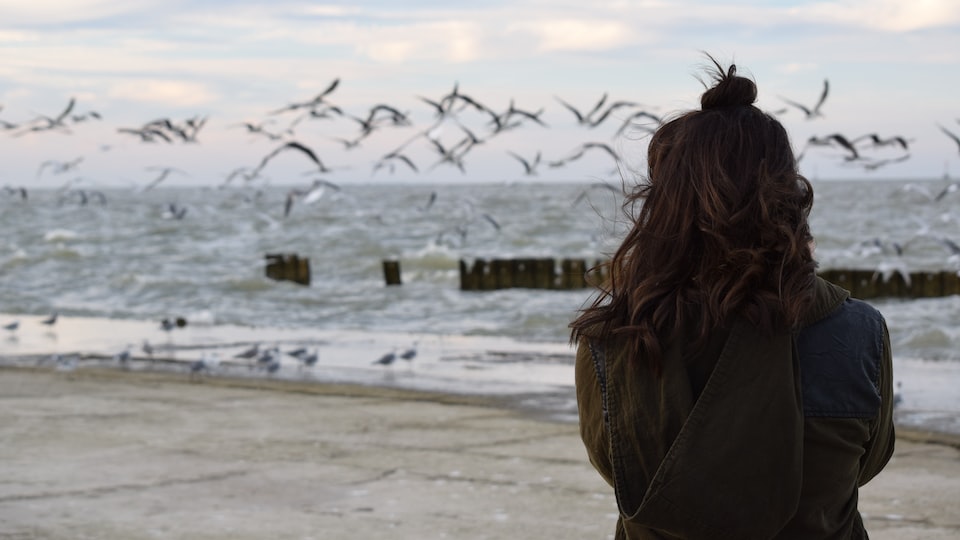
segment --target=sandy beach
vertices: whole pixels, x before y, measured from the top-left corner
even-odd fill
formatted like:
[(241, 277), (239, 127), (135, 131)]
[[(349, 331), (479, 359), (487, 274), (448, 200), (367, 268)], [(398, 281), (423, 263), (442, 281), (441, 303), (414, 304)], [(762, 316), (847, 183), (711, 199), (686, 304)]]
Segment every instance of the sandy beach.
[[(507, 399), (449, 395), (378, 387), (216, 377), (193, 382), (182, 374), (92, 368), (66, 372), (48, 368), (5, 368), (0, 371), (0, 393), (5, 413), (0, 420), (0, 539), (95, 539), (188, 538), (192, 539), (487, 538), (611, 538), (617, 510), (612, 491), (588, 464), (574, 423), (557, 421), (524, 409)], [(873, 539), (943, 539), (960, 537), (960, 455), (956, 441), (923, 442), (927, 434), (911, 432), (899, 439), (896, 454), (884, 472), (863, 490), (860, 505)]]

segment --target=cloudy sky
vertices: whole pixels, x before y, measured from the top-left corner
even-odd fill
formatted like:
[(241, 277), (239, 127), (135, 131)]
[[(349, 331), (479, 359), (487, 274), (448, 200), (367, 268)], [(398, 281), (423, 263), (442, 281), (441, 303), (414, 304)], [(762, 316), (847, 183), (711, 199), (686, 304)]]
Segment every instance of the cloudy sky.
[[(235, 167), (254, 167), (283, 141), (295, 140), (311, 148), (330, 170), (323, 178), (336, 182), (591, 181), (616, 175), (611, 159), (598, 150), (560, 168), (545, 165), (569, 156), (584, 142), (604, 142), (621, 153), (626, 168), (643, 168), (643, 129), (627, 129), (625, 137), (613, 137), (630, 114), (641, 109), (659, 116), (694, 107), (703, 88), (698, 78), (707, 51), (723, 62), (733, 61), (759, 84), (759, 107), (776, 113), (789, 130), (799, 154), (808, 138), (840, 133), (850, 138), (877, 132), (881, 137), (904, 136), (910, 147), (863, 148), (868, 161), (848, 162), (839, 147), (808, 147), (801, 162), (802, 172), (813, 178), (936, 178), (960, 176), (960, 148), (938, 126), (960, 134), (960, 3), (954, 0), (708, 1), (678, 0), (620, 1), (513, 0), (470, 3), (432, 0), (323, 2), (226, 0), (30, 0), (0, 0), (0, 136), (3, 146), (0, 185), (59, 186), (70, 180), (98, 186), (144, 184), (157, 174), (147, 167), (174, 167), (184, 172), (170, 175), (168, 182), (216, 186)], [(444, 162), (423, 134), (437, 121), (426, 99), (439, 100), (454, 88), (500, 113), (510, 106), (539, 114), (546, 127), (528, 121), (475, 147), (463, 159), (466, 173)], [(191, 118), (207, 118), (194, 143), (143, 142), (117, 128), (136, 128), (163, 117), (180, 124)], [(278, 154), (262, 171), (268, 182), (287, 184), (306, 182), (314, 168), (304, 155), (291, 151)], [(361, 125), (349, 116), (364, 118), (375, 104), (387, 104), (409, 114), (410, 126), (382, 126), (350, 150), (339, 139), (356, 139)], [(579, 125), (560, 100), (587, 111), (603, 97), (637, 104), (615, 111), (595, 129)], [(310, 100), (339, 79), (339, 85), (323, 99), (345, 115), (297, 120), (304, 109), (270, 114), (290, 104)], [(76, 100), (64, 130), (28, 131), (38, 117), (58, 117), (72, 97)], [(819, 118), (809, 120), (786, 99), (813, 106), (827, 79), (831, 88)], [(462, 109), (455, 119), (483, 139), (491, 128), (488, 120)], [(450, 118), (428, 134), (449, 147), (464, 135)], [(387, 153), (400, 147), (418, 167), (418, 173), (396, 161), (375, 171), (373, 166)], [(240, 123), (257, 123), (285, 138), (273, 140), (247, 131)], [(509, 151), (531, 161), (539, 151), (543, 160), (533, 177)], [(65, 163), (83, 158), (69, 170), (58, 172), (52, 162)]]

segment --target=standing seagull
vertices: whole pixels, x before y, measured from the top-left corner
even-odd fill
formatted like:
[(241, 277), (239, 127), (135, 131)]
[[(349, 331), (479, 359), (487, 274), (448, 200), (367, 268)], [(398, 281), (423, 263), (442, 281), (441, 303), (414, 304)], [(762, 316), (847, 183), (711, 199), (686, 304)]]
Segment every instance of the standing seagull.
[(251, 359), (259, 355), (259, 342), (249, 348), (233, 356), (235, 357), (233, 358)]
[(385, 366), (390, 366), (396, 359), (397, 357), (395, 349), (389, 353), (387, 353), (382, 356), (377, 360), (372, 363), (377, 364)]
[(829, 88), (828, 80), (825, 79), (822, 93), (818, 102), (812, 109), (801, 104), (782, 97), (780, 98), (786, 103), (802, 110), (805, 114), (808, 120), (817, 117), (821, 117), (823, 116), (820, 110), (828, 94)]
[(41, 321), (41, 323), (47, 326), (53, 326), (56, 322), (58, 318), (58, 312), (53, 312), (49, 317)]
[(400, 358), (407, 361), (412, 361), (416, 357), (417, 353), (417, 346), (418, 342), (415, 341), (411, 346), (411, 347), (400, 354)]

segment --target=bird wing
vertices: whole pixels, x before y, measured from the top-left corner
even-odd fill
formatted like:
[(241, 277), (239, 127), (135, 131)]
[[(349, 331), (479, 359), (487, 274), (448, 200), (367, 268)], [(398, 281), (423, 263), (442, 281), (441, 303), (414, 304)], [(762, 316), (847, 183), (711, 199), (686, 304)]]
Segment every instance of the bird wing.
[(519, 155), (511, 151), (506, 152), (520, 162), (524, 166), (526, 174), (531, 174), (533, 169), (530, 163), (526, 159)]
[(582, 124), (585, 123), (584, 116), (574, 107), (560, 98), (555, 96), (555, 99), (559, 102), (566, 108), (572, 112), (576, 116), (578, 123)]
[(790, 105), (800, 109), (808, 116), (812, 116), (812, 111), (805, 106), (801, 104), (791, 100), (781, 97), (780, 98), (781, 100)]
[(330, 94), (336, 89), (339, 84), (340, 80), (339, 78), (335, 78), (326, 89), (317, 96), (314, 100), (314, 102), (319, 102), (325, 97)]
[(620, 161), (619, 155), (608, 145), (604, 143), (593, 142), (583, 143), (582, 147), (584, 151), (588, 149), (595, 148), (601, 149), (613, 157), (615, 161)]
[(824, 85), (823, 90), (819, 99), (813, 110), (814, 112), (819, 113), (819, 109), (824, 103), (829, 91), (829, 84), (827, 79), (824, 79)]
[(960, 137), (946, 129), (946, 128), (938, 124), (938, 127), (949, 137), (958, 145), (958, 149), (960, 149)]
[(606, 102), (608, 95), (609, 94), (605, 92), (600, 99), (595, 105), (593, 109), (587, 113), (586, 118), (589, 119), (601, 109)]

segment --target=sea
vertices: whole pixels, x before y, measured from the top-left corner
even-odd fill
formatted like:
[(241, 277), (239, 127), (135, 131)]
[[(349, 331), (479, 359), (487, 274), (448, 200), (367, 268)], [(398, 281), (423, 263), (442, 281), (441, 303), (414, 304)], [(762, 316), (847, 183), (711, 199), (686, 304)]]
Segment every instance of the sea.
[[(370, 184), (330, 186), (309, 196), (280, 185), (250, 186), (63, 189), (2, 190), (0, 198), (0, 326), (20, 322), (17, 329), (0, 330), (0, 358), (4, 362), (60, 362), (71, 355), (84, 362), (114, 363), (123, 350), (136, 362), (161, 357), (185, 366), (201, 358), (208, 362), (208, 376), (227, 373), (391, 385), (448, 392), (489, 392), (524, 396), (524, 402), (567, 419), (575, 416), (569, 323), (592, 297), (591, 289), (461, 291), (460, 265), (478, 259), (540, 257), (603, 260), (612, 253), (628, 228), (621, 183), (449, 182), (426, 184)], [(815, 204), (810, 218), (820, 269), (874, 269), (883, 280), (896, 272), (960, 270), (960, 193), (951, 180), (814, 180)], [(919, 299), (868, 299), (885, 316), (890, 331), (899, 396), (898, 423), (960, 434), (960, 296)], [(310, 261), (311, 281), (307, 286), (265, 277), (269, 254), (295, 254)], [(250, 347), (278, 351), (282, 369), (265, 371), (236, 356)], [(297, 347), (317, 351), (320, 359), (310, 370), (285, 352)], [(400, 263), (401, 285), (386, 285), (383, 261)], [(409, 349), (417, 351), (413, 360), (386, 360)], [(183, 323), (164, 329), (162, 319)], [(41, 323), (55, 312), (56, 324)]]

